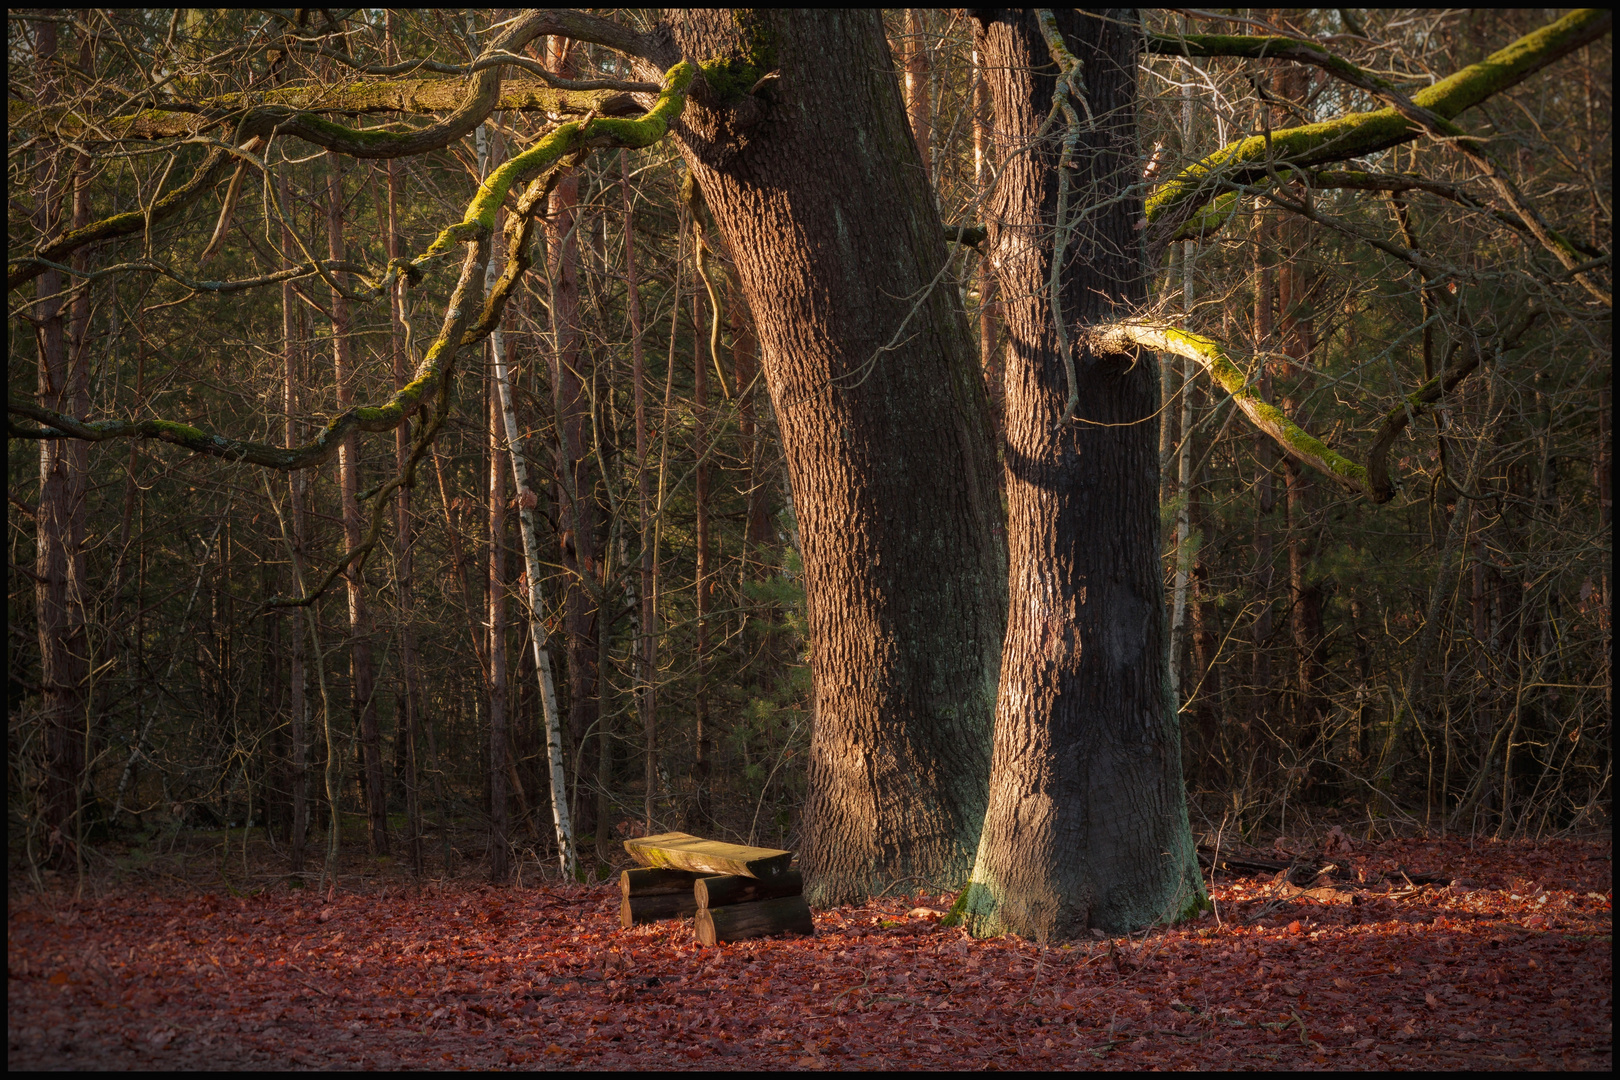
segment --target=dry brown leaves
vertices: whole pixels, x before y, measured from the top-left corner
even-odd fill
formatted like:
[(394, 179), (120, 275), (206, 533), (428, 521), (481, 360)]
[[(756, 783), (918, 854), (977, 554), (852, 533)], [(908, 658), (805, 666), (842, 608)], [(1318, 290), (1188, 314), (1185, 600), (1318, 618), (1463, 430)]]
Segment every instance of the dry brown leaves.
[[(11, 1068), (540, 1067), (643, 1068), (1609, 1068), (1612, 1057), (1612, 848), (1608, 840), (1543, 843), (1396, 842), (1342, 856), (1366, 886), (1304, 894), (1270, 878), (1217, 879), (1218, 916), (1173, 930), (1045, 949), (1014, 938), (975, 942), (937, 923), (948, 896), (895, 898), (816, 914), (818, 936), (701, 948), (686, 921), (619, 931), (615, 891), (603, 886), (497, 890), (463, 886), (364, 894), (227, 897), (112, 894), (91, 902), (13, 893), (8, 904), (8, 1064)], [(1387, 880), (1397, 868), (1463, 879), (1445, 889)]]

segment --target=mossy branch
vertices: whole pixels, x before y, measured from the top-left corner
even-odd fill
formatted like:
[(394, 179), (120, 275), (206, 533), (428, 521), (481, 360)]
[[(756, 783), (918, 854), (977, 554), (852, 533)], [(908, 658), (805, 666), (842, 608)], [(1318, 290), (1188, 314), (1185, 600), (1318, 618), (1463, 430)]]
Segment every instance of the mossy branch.
[[(247, 95), (232, 93), (197, 101), (143, 109), (104, 119), (85, 117), (81, 108), (19, 106), (11, 118), (16, 129), (45, 137), (71, 139), (83, 145), (124, 141), (187, 138), (223, 127), (233, 132), (241, 122), (256, 128), (268, 121), (288, 121), (299, 114), (353, 116), (384, 114), (432, 115), (461, 107), (467, 92), (465, 78), (434, 78), (287, 87)], [(492, 110), (561, 116), (594, 113), (606, 115), (635, 115), (642, 111), (628, 92), (609, 90), (558, 90), (537, 79), (502, 82)], [(283, 134), (296, 133), (289, 126)]]
[(1289, 456), (1314, 468), (1351, 491), (1372, 496), (1375, 501), (1387, 501), (1388, 495), (1380, 500), (1369, 487), (1367, 469), (1335, 451), (1299, 427), (1292, 419), (1250, 389), (1249, 381), (1217, 341), (1186, 331), (1150, 323), (1121, 323), (1091, 329), (1087, 340), (1094, 351), (1122, 353), (1135, 346), (1176, 354), (1199, 363), (1214, 382), (1227, 392), (1255, 426), (1270, 436)]
[[(187, 424), (162, 419), (82, 421), (15, 395), (8, 395), (8, 435), (23, 438), (70, 438), (97, 442), (120, 438), (158, 439), (198, 453), (285, 471), (307, 469), (328, 462), (351, 431), (390, 431), (406, 421), (451, 376), (457, 352), (480, 341), (498, 325), (507, 297), (530, 262), (528, 241), (534, 213), (564, 161), (598, 146), (645, 147), (662, 139), (683, 108), (697, 69), (684, 61), (669, 69), (658, 102), (637, 120), (601, 118), (562, 125), (490, 174), (471, 201), (462, 221), (444, 230), (424, 254), (408, 264), (399, 259), (389, 272), (413, 268), (460, 243), (473, 245), (445, 313), (440, 333), (429, 348), (410, 383), (381, 405), (353, 407), (329, 422), (314, 439), (292, 448), (216, 435)], [(481, 303), (472, 282), (482, 283), (496, 211), (515, 184), (531, 184), (519, 203), (506, 271)], [(12, 417), (35, 421), (41, 427), (20, 426)]]
[(148, 208), (120, 213), (63, 234), (55, 239), (40, 244), (27, 256), (13, 258), (8, 254), (8, 292), (37, 277), (47, 269), (43, 262), (63, 263), (75, 251), (92, 243), (140, 233), (163, 222), (191, 205), (212, 189), (231, 164), (232, 154), (222, 149), (212, 150), (190, 179), (180, 187), (157, 200)]
[[(116, 121), (100, 126), (107, 138), (145, 138), (191, 136), (206, 128), (228, 123), (237, 142), (264, 135), (292, 136), (345, 155), (363, 158), (393, 158), (417, 155), (442, 148), (468, 134), (495, 109), (546, 109), (567, 102), (584, 103), (580, 94), (606, 94), (591, 111), (603, 113), (630, 107), (611, 92), (558, 91), (538, 83), (516, 87), (510, 101), (502, 93), (501, 63), (477, 72), (470, 89), (460, 80), (425, 80), (415, 84), (351, 84), (342, 88), (317, 87), (274, 91), (248, 99), (225, 99), (213, 112), (179, 113), (174, 107), (137, 114), (126, 125)], [(59, 263), (87, 244), (141, 233), (193, 204), (216, 184), (230, 164), (230, 152), (217, 148), (188, 182), (147, 209), (118, 214), (65, 234), (20, 257), (8, 256), (8, 292), (45, 272), (40, 259)], [(489, 47), (488, 57), (512, 56), (537, 37), (554, 34), (602, 44), (637, 57), (655, 51), (641, 35), (612, 21), (570, 10), (535, 10), (520, 19)], [(601, 138), (604, 145), (647, 146), (662, 136), (684, 102), (685, 86), (680, 91), (681, 101), (671, 109), (667, 89), (651, 112), (639, 118), (600, 117), (586, 139)], [(454, 112), (437, 123), (411, 133), (352, 129), (327, 119), (318, 112), (439, 111), (454, 104)], [(279, 93), (295, 104), (261, 104)], [(453, 102), (444, 92), (454, 86), (461, 88)], [(650, 130), (658, 133), (646, 141), (613, 141), (644, 138)], [(70, 114), (61, 113), (54, 122), (65, 125)], [(92, 125), (76, 119), (88, 133)], [(22, 123), (13, 115), (13, 128)]]
[[(1343, 161), (1407, 142), (1422, 133), (1424, 125), (1392, 107), (1253, 136), (1230, 144), (1192, 164), (1153, 191), (1146, 201), (1146, 219), (1152, 230), (1149, 253), (1156, 259), (1195, 211), (1218, 192), (1222, 183), (1248, 183), (1282, 164), (1311, 167)], [(1524, 37), (1487, 58), (1411, 95), (1411, 104), (1443, 120), (1452, 120), (1465, 110), (1517, 84), (1571, 52), (1607, 34), (1613, 25), (1611, 11), (1589, 9), (1574, 12)], [(1227, 38), (1217, 35), (1201, 35), (1208, 48), (1192, 55), (1264, 55), (1278, 57), (1286, 48), (1299, 52), (1298, 59), (1325, 65), (1346, 79), (1384, 97), (1394, 91), (1391, 85), (1308, 44), (1279, 38)], [(1231, 52), (1217, 51), (1219, 43), (1227, 42)], [(1155, 44), (1177, 40), (1163, 36)]]
[[(284, 471), (306, 470), (331, 460), (346, 437), (353, 431), (376, 432), (393, 430), (417, 410), (446, 377), (478, 310), (470, 303), (465, 269), (453, 293), (441, 331), (418, 367), (412, 380), (381, 405), (353, 407), (332, 420), (312, 439), (297, 447), (281, 447), (267, 443), (226, 438), (183, 423), (161, 419), (81, 421), (13, 394), (8, 396), (8, 426), (10, 436), (32, 438), (69, 438), (97, 442), (121, 438), (157, 439), (197, 453)], [(484, 252), (478, 264), (479, 281), (488, 256), (489, 232), (473, 236), (473, 253)], [(38, 428), (20, 427), (9, 419), (16, 415), (44, 425)]]

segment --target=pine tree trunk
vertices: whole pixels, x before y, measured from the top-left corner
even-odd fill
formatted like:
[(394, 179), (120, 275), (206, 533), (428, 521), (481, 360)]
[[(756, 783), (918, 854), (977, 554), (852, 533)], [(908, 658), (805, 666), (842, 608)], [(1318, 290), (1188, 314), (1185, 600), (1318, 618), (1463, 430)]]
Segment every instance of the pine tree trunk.
[[(36, 515), (35, 614), (40, 652), (46, 770), (43, 813), (48, 855), (55, 864), (72, 867), (77, 861), (78, 798), (84, 772), (85, 683), (88, 673), (83, 601), (86, 589), (84, 547), (88, 445), (74, 440), (45, 439), (39, 442), (40, 493)], [(38, 362), (38, 400), (41, 406), (85, 418), (89, 409), (88, 369), (70, 362), (60, 295), (69, 282), (60, 270), (46, 270), (37, 280), (34, 316)], [(49, 238), (61, 230), (62, 181), (58, 173), (71, 153), (63, 148), (40, 148), (37, 174), (41, 185), (34, 222), (37, 235)], [(56, 62), (57, 23), (40, 21), (33, 24), (38, 63), (48, 66)], [(56, 97), (55, 77), (46, 76), (41, 100)]]
[[(371, 638), (371, 621), (367, 607), (362, 573), (352, 565), (344, 574), (347, 590), (350, 638), (351, 706), (359, 736), (371, 853), (387, 855), (389, 848), (387, 829), (387, 797), (375, 698), (375, 676)], [(359, 546), (363, 538), (359, 501), (359, 438), (352, 433), (340, 444), (338, 453), (342, 524), (346, 547), (351, 550)], [(332, 294), (333, 349), (338, 408), (342, 412), (354, 406), (355, 369), (351, 354), (349, 301), (336, 291)], [(346, 258), (341, 155), (328, 153), (327, 215), (329, 254), (334, 261)]]
[(645, 391), (645, 363), (640, 286), (635, 257), (633, 207), (627, 151), (621, 154), (621, 186), (624, 202), (625, 259), (627, 290), (632, 334), (633, 392), (636, 439), (636, 477), (638, 501), (638, 533), (640, 541), (640, 631), (637, 647), (638, 681), (637, 704), (642, 723), (644, 746), (644, 816), (646, 828), (651, 832), (657, 773), (657, 728), (655, 702), (657, 613), (655, 602), (655, 582), (653, 532), (652, 478), (648, 468), (649, 438)]
[[(1004, 426), (1004, 390), (997, 346), (999, 308), (995, 298), (997, 294), (996, 278), (989, 260), (981, 257), (978, 270), (980, 367), (990, 401), (999, 444)], [(992, 156), (995, 138), (992, 107), (981, 54), (976, 49), (973, 54), (974, 72), (974, 104), (973, 121), (975, 190), (981, 200), (988, 198), (994, 161)], [(985, 203), (980, 201), (975, 216), (980, 219), (986, 215)]]
[[(1048, 144), (1010, 161), (989, 218), (992, 256), (998, 264), (1007, 330), (1007, 483), (1010, 598), (987, 815), (971, 885), (958, 903), (964, 920), (978, 934), (1012, 931), (1042, 940), (1072, 938), (1092, 927), (1123, 932), (1184, 915), (1202, 901), (1201, 883), (1185, 808), (1178, 724), (1167, 703), (1163, 595), (1158, 516), (1157, 375), (1150, 363), (1076, 350), (1077, 419), (1061, 426), (1070, 391), (1051, 301), (1053, 234), (1060, 208), (1057, 147)], [(1133, 225), (1141, 213), (1139, 199), (1122, 194), (1140, 180), (1135, 133), (1136, 20), (1060, 12), (1057, 22), (1082, 65), (1085, 95), (1098, 126), (1079, 133), (1070, 206), (1093, 210), (1072, 232), (1060, 268), (1062, 325), (1070, 329), (1113, 318), (1143, 300), (1146, 278)], [(1016, 146), (1032, 140), (1053, 101), (1052, 58), (1032, 12), (1024, 10), (981, 23), (977, 39), (990, 80), (999, 131)]]
[(727, 274), (727, 303), (732, 333), (733, 378), (737, 391), (738, 426), (747, 470), (747, 492), (745, 505), (743, 579), (748, 579), (760, 570), (760, 548), (767, 543), (769, 534), (768, 478), (764, 460), (764, 431), (757, 418), (758, 345), (746, 303), (733, 275)]
[(932, 116), (930, 92), (930, 63), (924, 29), (924, 9), (905, 9), (905, 35), (902, 45), (905, 99), (909, 123), (916, 143), (926, 179), (932, 181)]
[(489, 689), (489, 777), (491, 830), (490, 851), (490, 880), (497, 884), (505, 882), (509, 874), (508, 857), (508, 710), (509, 698), (506, 638), (506, 513), (505, 474), (507, 467), (498, 391), (492, 376), (486, 383), (486, 419), (490, 449), (488, 482), (490, 547), (487, 596), (490, 670)]
[[(597, 721), (597, 611), (592, 586), (596, 570), (596, 476), (591, 454), (592, 406), (585, 389), (589, 376), (579, 311), (579, 254), (575, 223), (579, 177), (571, 170), (553, 189), (547, 223), (551, 265), (553, 337), (552, 374), (558, 436), (557, 487), (558, 522), (562, 535), (562, 562), (569, 575), (564, 602), (569, 695), (568, 735), (578, 761), (590, 760), (578, 752)], [(594, 799), (577, 797), (580, 784), (589, 786), (590, 778), (575, 776), (574, 826), (579, 836), (596, 831)], [(573, 77), (567, 40), (553, 37), (548, 51), (549, 68), (563, 77)]]
[[(417, 729), (421, 706), (417, 675), (416, 637), (413, 616), (413, 576), (412, 525), (409, 487), (401, 487), (396, 496), (395, 580), (399, 607), (400, 640), (399, 645), (400, 679), (403, 692), (396, 707), (396, 738), (403, 750), (403, 774), (409, 851), (413, 874), (419, 879), (425, 873)], [(395, 390), (407, 385), (414, 366), (406, 352), (404, 282), (398, 282), (390, 294), (391, 344)], [(403, 241), (399, 229), (399, 163), (391, 159), (387, 164), (386, 235), (390, 260), (403, 255)], [(410, 430), (404, 424), (396, 430), (396, 470), (403, 473), (410, 455)]]
[[(694, 826), (700, 832), (707, 829), (710, 816), (708, 684), (710, 551), (709, 491), (710, 467), (708, 463), (709, 437), (707, 330), (709, 326), (701, 293), (695, 290), (692, 300), (694, 354), (693, 453), (695, 460), (694, 492), (696, 559), (694, 588), (696, 604), (696, 685), (694, 693), (695, 741), (694, 772)], [(702, 226), (699, 220), (693, 220), (694, 235), (700, 237)]]
[[(303, 871), (308, 824), (309, 708), (306, 671), (307, 639), (293, 611), (294, 624), (289, 628), (289, 710), (292, 742), (290, 869), (296, 874)], [(281, 284), (284, 356), (284, 442), (291, 448), (302, 440), (297, 418), (301, 380), (298, 349), (299, 333), (299, 302), (291, 281)], [(297, 560), (304, 557), (306, 538), (305, 510), (307, 474), (300, 469), (289, 474), (289, 543)], [(285, 263), (292, 266), (298, 262), (295, 242), (287, 222), (280, 229), (281, 254)], [(276, 177), (280, 202), (285, 208), (293, 206), (285, 166)]]
[[(1276, 502), (1274, 476), (1278, 455), (1274, 442), (1264, 433), (1255, 433), (1255, 444), (1257, 501), (1254, 537), (1254, 585), (1260, 603), (1253, 628), (1253, 664), (1251, 685), (1250, 744), (1244, 749), (1254, 757), (1261, 775), (1250, 779), (1269, 784), (1269, 768), (1258, 765), (1273, 749), (1269, 735), (1272, 675), (1270, 653), (1273, 630), (1274, 545), (1271, 524)], [(1265, 211), (1257, 211), (1255, 225), (1255, 284), (1254, 341), (1260, 368), (1259, 391), (1263, 400), (1272, 401), (1272, 351), (1276, 346), (1274, 335), (1275, 273), (1271, 258), (1275, 232)]]
[[(1320, 732), (1322, 675), (1319, 655), (1322, 632), (1322, 586), (1312, 577), (1317, 545), (1311, 511), (1315, 486), (1314, 474), (1290, 458), (1286, 460), (1285, 489), (1289, 568), (1289, 620), (1295, 664), (1294, 734), (1298, 747), (1308, 748)], [(1309, 278), (1301, 262), (1308, 258), (1311, 238), (1308, 223), (1292, 217), (1278, 227), (1279, 241), (1288, 258), (1278, 273), (1278, 306), (1281, 322), (1281, 340), (1287, 359), (1281, 405), (1284, 412), (1309, 430), (1308, 402), (1314, 379), (1312, 368), (1315, 345), (1315, 325), (1309, 298)], [(1278, 94), (1302, 106), (1309, 97), (1311, 79), (1308, 69), (1296, 66), (1285, 71), (1279, 81)], [(1304, 189), (1296, 189), (1295, 197), (1305, 197)]]
[(989, 420), (972, 337), (943, 271), (949, 260), (876, 11), (772, 10), (736, 12), (687, 11), (675, 16), (676, 43), (687, 55), (737, 58), (771, 79), (754, 95), (744, 85), (731, 100), (691, 102), (674, 132), (730, 251), (754, 322), (785, 453), (803, 549), (815, 708), (802, 855), (810, 901), (820, 907), (860, 898), (911, 877), (949, 885), (965, 879), (982, 818), (1005, 582), (992, 531), (999, 517)]
[[(547, 635), (543, 615), (543, 566), (540, 554), (536, 508), (538, 500), (529, 479), (526, 446), (520, 434), (504, 336), (498, 328), (490, 334), (493, 363), (491, 371), (507, 453), (513, 473), (524, 558), (529, 640), (532, 648), (544, 729), (552, 813), (560, 868), (566, 877), (573, 877), (576, 866), (575, 834), (567, 796), (561, 726)], [(496, 260), (492, 259), (486, 282), (486, 291), (495, 279)], [(438, 471), (442, 499), (446, 496), (442, 471)], [(481, 144), (483, 136), (482, 126), (477, 132)], [(448, 521), (450, 503), (445, 500)], [(440, 466), (435, 452), (435, 470)]]

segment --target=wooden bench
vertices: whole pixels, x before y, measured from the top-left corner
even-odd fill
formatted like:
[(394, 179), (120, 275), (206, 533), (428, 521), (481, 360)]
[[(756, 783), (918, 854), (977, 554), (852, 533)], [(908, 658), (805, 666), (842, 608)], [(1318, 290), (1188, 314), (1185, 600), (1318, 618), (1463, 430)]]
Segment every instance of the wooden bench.
[(626, 850), (641, 868), (621, 872), (620, 926), (626, 928), (665, 919), (692, 916), (699, 941), (707, 945), (787, 933), (814, 934), (811, 914), (803, 895), (802, 873), (790, 867), (794, 853), (707, 840), (689, 834), (676, 832), (624, 841)]

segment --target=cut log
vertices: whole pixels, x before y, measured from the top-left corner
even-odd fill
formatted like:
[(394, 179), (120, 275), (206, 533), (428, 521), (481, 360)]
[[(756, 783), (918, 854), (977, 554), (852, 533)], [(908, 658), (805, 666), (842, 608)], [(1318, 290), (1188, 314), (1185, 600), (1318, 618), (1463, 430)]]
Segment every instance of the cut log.
[(700, 878), (694, 883), (694, 892), (699, 907), (719, 907), (802, 894), (803, 878), (800, 870), (790, 870), (768, 881), (734, 875), (725, 875)]
[(694, 915), (698, 909), (697, 900), (689, 889), (680, 893), (668, 893), (645, 896), (622, 896), (620, 906), (620, 922), (622, 929), (657, 921)]
[(624, 841), (624, 846), (631, 857), (642, 866), (686, 870), (710, 875), (727, 874), (762, 879), (772, 879), (787, 871), (793, 856), (792, 852), (775, 849), (766, 849), (706, 840), (686, 833), (674, 832)]
[(621, 872), (621, 896), (646, 896), (679, 893), (691, 893), (700, 875), (691, 871), (666, 869), (658, 867), (646, 867)]
[(770, 936), (784, 933), (815, 934), (811, 912), (803, 896), (795, 895), (713, 908), (698, 908), (693, 919), (699, 941), (706, 945)]

